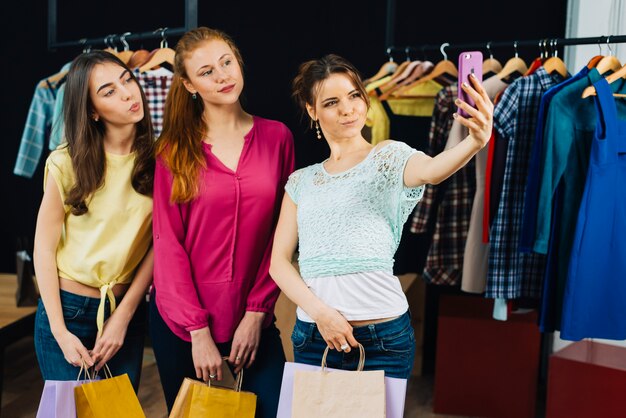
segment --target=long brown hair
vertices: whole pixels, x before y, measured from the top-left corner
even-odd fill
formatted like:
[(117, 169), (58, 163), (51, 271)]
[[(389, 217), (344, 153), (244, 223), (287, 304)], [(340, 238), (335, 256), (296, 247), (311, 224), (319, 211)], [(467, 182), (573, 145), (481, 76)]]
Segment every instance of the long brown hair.
[(205, 27), (200, 27), (185, 33), (178, 42), (176, 48), (174, 67), (174, 77), (165, 104), (163, 130), (156, 144), (156, 154), (161, 157), (173, 176), (173, 184), (170, 198), (172, 202), (182, 203), (191, 201), (197, 194), (199, 189), (198, 178), (200, 169), (206, 167), (205, 157), (202, 148), (202, 139), (206, 134), (206, 126), (203, 119), (204, 105), (200, 98), (194, 100), (183, 84), (183, 80), (189, 80), (184, 64), (185, 59), (205, 42), (213, 40), (222, 40), (230, 47), (243, 72), (243, 63), (239, 49), (228, 35), (221, 31)]
[(335, 54), (328, 54), (319, 59), (305, 62), (300, 65), (298, 73), (292, 83), (292, 95), (300, 108), (303, 115), (307, 114), (306, 104), (314, 107), (320, 83), (328, 78), (333, 74), (339, 73), (347, 75), (361, 95), (361, 96), (369, 108), (369, 97), (366, 91), (358, 71), (349, 61), (342, 57)]
[[(127, 70), (137, 84), (137, 80), (129, 68), (113, 54), (99, 50), (80, 55), (74, 60), (67, 75), (63, 106), (65, 134), (75, 176), (75, 183), (64, 202), (71, 207), (71, 214), (79, 216), (88, 212), (87, 200), (99, 188), (103, 185), (106, 167), (106, 161), (104, 147), (105, 127), (103, 121), (95, 121), (91, 116), (94, 110), (89, 91), (89, 80), (94, 67), (99, 64), (113, 63)], [(136, 124), (136, 135), (132, 148), (136, 155), (131, 177), (131, 184), (138, 193), (148, 196), (152, 196), (154, 171), (154, 148), (153, 131), (147, 101), (142, 89), (140, 89), (144, 112), (144, 118)]]

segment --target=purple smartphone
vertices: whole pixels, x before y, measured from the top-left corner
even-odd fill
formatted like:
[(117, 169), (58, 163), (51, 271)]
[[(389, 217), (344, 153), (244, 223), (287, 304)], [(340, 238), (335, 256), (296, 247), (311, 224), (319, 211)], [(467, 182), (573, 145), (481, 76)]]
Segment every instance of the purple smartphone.
[[(458, 98), (464, 101), (470, 105), (475, 106), (474, 100), (465, 93), (461, 87), (462, 82), (466, 82), (473, 87), (473, 85), (468, 76), (473, 73), (482, 84), (482, 74), (483, 56), (480, 51), (467, 51), (459, 54), (458, 61), (458, 81), (459, 85), (458, 90)], [(466, 117), (470, 116), (463, 109), (459, 108), (458, 112), (460, 116)]]

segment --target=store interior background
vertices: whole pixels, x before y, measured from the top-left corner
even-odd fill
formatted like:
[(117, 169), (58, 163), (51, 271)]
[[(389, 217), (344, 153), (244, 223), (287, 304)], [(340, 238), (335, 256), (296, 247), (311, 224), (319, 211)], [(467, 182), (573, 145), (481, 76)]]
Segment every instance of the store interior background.
[[(330, 53), (337, 53), (352, 61), (365, 77), (374, 75), (385, 60), (386, 1), (322, 0), (313, 2), (261, 1), (198, 2), (198, 24), (218, 28), (230, 34), (240, 48), (245, 62), (245, 109), (251, 113), (285, 122), (295, 135), (297, 167), (302, 167), (322, 160), (329, 154), (326, 142), (317, 140), (307, 128), (290, 96), (290, 84), (301, 62)], [(49, 52), (47, 45), (47, 0), (13, 1), (10, 9), (5, 5), (0, 22), (0, 42), (7, 55), (1, 70), (3, 83), (0, 123), (5, 145), (1, 154), (0, 175), (1, 189), (6, 200), (1, 226), (0, 271), (15, 272), (15, 250), (18, 237), (33, 238), (37, 213), (43, 190), (43, 157), (32, 179), (14, 176), (13, 169), (30, 102), (37, 82), (59, 71), (62, 66), (81, 52), (81, 48), (64, 48)], [(517, 4), (514, 16), (503, 10), (501, 2), (493, 0), (473, 2), (455, 0), (443, 3), (397, 0), (394, 35), (397, 46), (467, 42), (561, 37), (565, 34), (567, 5), (565, 0), (550, 1), (532, 0)], [(143, 1), (109, 0), (105, 2), (69, 0), (58, 0), (58, 42), (106, 36), (115, 33), (151, 31), (161, 27), (184, 27), (184, 1)], [(512, 46), (508, 48), (492, 48), (495, 56), (503, 63), (514, 55)], [(520, 55), (528, 62), (539, 54), (538, 48), (520, 48)], [(159, 40), (129, 43), (132, 49), (159, 47)], [(438, 51), (428, 51), (427, 58), (435, 63), (442, 58)], [(459, 50), (448, 50), (449, 58), (455, 62)], [(170, 37), (169, 45), (174, 48), (177, 38)], [(395, 54), (395, 60), (405, 60), (404, 54)]]
[[(296, 145), (296, 165), (301, 167), (320, 161), (328, 155), (327, 143), (316, 139), (290, 97), (290, 84), (301, 62), (333, 52), (351, 60), (365, 77), (375, 74), (385, 60), (386, 2), (382, 0), (321, 0), (316, 2), (262, 1), (198, 2), (198, 24), (223, 30), (231, 35), (241, 50), (245, 63), (244, 107), (250, 113), (285, 122), (294, 134)], [(81, 48), (62, 48), (51, 52), (47, 46), (47, 0), (31, 0), (6, 4), (0, 20), (0, 44), (7, 53), (1, 69), (3, 84), (1, 99), (0, 124), (5, 145), (0, 156), (0, 185), (5, 201), (0, 229), (0, 272), (15, 272), (15, 252), (18, 238), (26, 237), (33, 240), (37, 213), (42, 194), (44, 152), (36, 173), (31, 179), (15, 176), (13, 169), (30, 102), (37, 82), (54, 73), (81, 52)], [(396, 0), (394, 34), (396, 46), (450, 43), (499, 41), (626, 34), (626, 2), (611, 0), (559, 0), (551, 1), (531, 0), (506, 6), (496, 0), (431, 2)], [(110, 0), (106, 2), (58, 0), (58, 42), (130, 32), (143, 32), (165, 27), (180, 27), (184, 25), (184, 1), (141, 1)], [(559, 48), (570, 72), (576, 71), (598, 52), (598, 45)], [(493, 55), (503, 63), (514, 55), (513, 44), (505, 48), (493, 48)], [(519, 48), (520, 56), (528, 63), (539, 54), (539, 47)], [(159, 40), (129, 43), (131, 49), (159, 47)], [(612, 45), (613, 52), (622, 60), (626, 60), (626, 45)], [(424, 57), (436, 63), (442, 58), (438, 51), (428, 51)], [(448, 58), (455, 61), (460, 50), (448, 49)], [(556, 338), (554, 350), (568, 344)], [(174, 47), (178, 37), (168, 37), (169, 47)], [(403, 53), (394, 53), (395, 61), (406, 59)], [(424, 58), (421, 53), (413, 53), (411, 58)], [(616, 14), (616, 2), (622, 5)], [(608, 53), (604, 45), (601, 53)]]

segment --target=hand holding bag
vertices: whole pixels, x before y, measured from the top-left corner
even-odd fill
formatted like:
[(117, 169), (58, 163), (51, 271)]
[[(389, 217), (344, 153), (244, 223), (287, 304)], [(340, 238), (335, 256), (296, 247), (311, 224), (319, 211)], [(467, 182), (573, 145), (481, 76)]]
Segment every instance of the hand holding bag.
[(189, 378), (185, 378), (180, 388), (171, 412), (168, 418), (254, 418), (256, 410), (256, 395), (250, 392), (241, 391), (243, 376), (243, 369), (237, 376), (233, 389), (211, 386), (210, 381), (206, 383)]
[(292, 411), (292, 418), (338, 418), (355, 417), (384, 418), (386, 414), (385, 407), (385, 384), (384, 371), (363, 371), (365, 360), (365, 354), (363, 346), (359, 343), (360, 360), (356, 371), (336, 371), (330, 372), (326, 370), (326, 360), (329, 348), (326, 347), (322, 360), (321, 371), (296, 371), (294, 377)]
[[(78, 375), (77, 380), (71, 381), (45, 380), (44, 386), (40, 402), (37, 413), (36, 418), (59, 418), (76, 417), (76, 410), (74, 388), (83, 384), (93, 381), (93, 377), (89, 374), (87, 366), (83, 363)], [(81, 381), (83, 374), (86, 379)]]
[(79, 386), (74, 389), (76, 404), (77, 418), (146, 418), (127, 374), (113, 377), (107, 365), (105, 365), (105, 379), (84, 384)]

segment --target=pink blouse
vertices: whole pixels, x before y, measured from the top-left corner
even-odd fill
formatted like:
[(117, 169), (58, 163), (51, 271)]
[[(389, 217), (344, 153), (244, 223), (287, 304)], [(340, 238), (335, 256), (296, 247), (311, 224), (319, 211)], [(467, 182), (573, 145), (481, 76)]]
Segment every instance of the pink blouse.
[(215, 342), (220, 343), (232, 340), (235, 330), (246, 311), (266, 312), (264, 328), (271, 324), (279, 290), (269, 274), (269, 268), (273, 236), (287, 179), (294, 168), (294, 150), (292, 133), (283, 123), (254, 116), (252, 128), (246, 137), (236, 172), (226, 167), (211, 151), (211, 146), (203, 143), (207, 167), (200, 174), (200, 193), (193, 201), (183, 204), (171, 204), (172, 174), (161, 159), (157, 160), (154, 182), (153, 238), (155, 255), (154, 280), (157, 308), (170, 329), (183, 340), (190, 341), (190, 331), (208, 326)]

